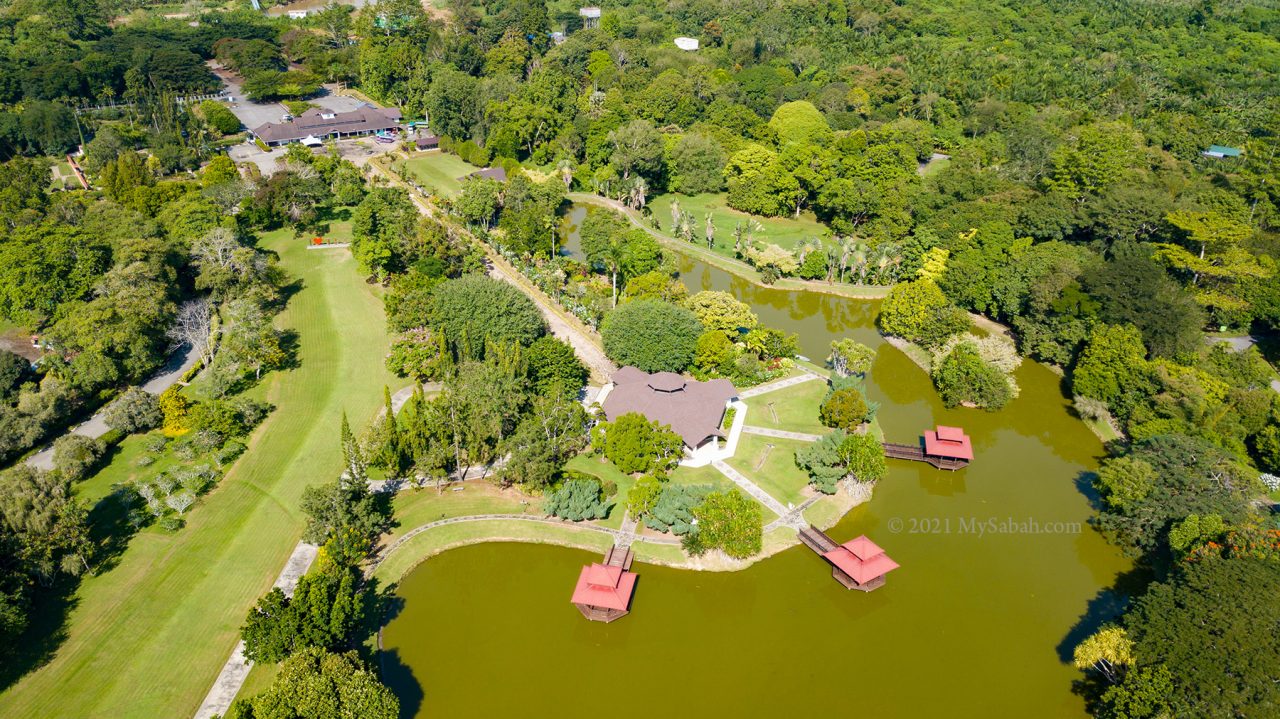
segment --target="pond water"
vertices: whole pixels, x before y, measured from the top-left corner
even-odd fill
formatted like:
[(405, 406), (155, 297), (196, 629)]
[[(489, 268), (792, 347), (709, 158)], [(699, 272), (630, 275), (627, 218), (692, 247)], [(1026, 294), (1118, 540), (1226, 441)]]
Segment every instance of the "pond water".
[(807, 548), (797, 547), (736, 573), (705, 573), (636, 564), (640, 577), (630, 615), (609, 625), (585, 621), (568, 600), (580, 567), (598, 554), (537, 545), (487, 544), (453, 550), (428, 561), (407, 576), (397, 590), (404, 604), (384, 630), (386, 677), (403, 701), (405, 717), (594, 716), (647, 717), (669, 714), (737, 717), (826, 716), (857, 711), (884, 717), (1085, 717), (1083, 703), (1070, 689), (1078, 674), (1068, 663), (1072, 645), (1112, 614), (1117, 600), (1106, 591), (1129, 565), (1085, 523), (1091, 511), (1084, 481), (1103, 451), (1097, 439), (1070, 414), (1056, 375), (1040, 365), (1025, 363), (1017, 375), (1023, 393), (999, 413), (943, 408), (926, 374), (897, 350), (883, 343), (874, 330), (875, 302), (760, 288), (687, 258), (679, 266), (689, 290), (723, 289), (752, 304), (764, 323), (800, 333), (803, 353), (820, 360), (832, 338), (849, 335), (879, 349), (867, 386), (888, 439), (909, 441), (934, 423), (962, 425), (973, 439), (976, 462), (953, 474), (916, 463), (893, 461), (870, 502), (857, 508), (828, 533), (839, 542), (866, 533), (901, 564), (882, 589), (868, 594), (847, 591), (831, 579), (827, 565)]

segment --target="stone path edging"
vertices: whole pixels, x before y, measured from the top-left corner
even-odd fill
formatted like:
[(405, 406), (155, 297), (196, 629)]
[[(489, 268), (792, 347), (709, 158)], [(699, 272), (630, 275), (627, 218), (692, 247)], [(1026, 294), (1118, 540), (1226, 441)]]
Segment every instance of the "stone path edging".
[(755, 498), (781, 518), (792, 512), (779, 501), (756, 484), (748, 479), (738, 471), (722, 461), (716, 460), (711, 465), (754, 498)]

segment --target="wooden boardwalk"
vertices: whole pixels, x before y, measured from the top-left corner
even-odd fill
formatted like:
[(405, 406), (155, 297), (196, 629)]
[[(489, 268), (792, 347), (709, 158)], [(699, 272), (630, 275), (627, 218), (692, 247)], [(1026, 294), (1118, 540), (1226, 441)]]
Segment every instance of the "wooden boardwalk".
[(634, 560), (634, 555), (629, 546), (621, 546), (615, 543), (605, 554), (603, 563), (607, 566), (614, 566), (619, 567), (624, 571), (629, 571)]
[(953, 471), (963, 468), (968, 465), (968, 460), (942, 457), (925, 454), (924, 450), (921, 446), (884, 442), (882, 444), (885, 456), (890, 458), (924, 462), (930, 464), (936, 468)]
[(868, 592), (880, 587), (884, 584), (884, 577), (880, 576), (868, 581), (864, 584), (859, 584), (856, 580), (825, 557), (825, 554), (841, 546), (822, 531), (812, 525), (799, 530), (798, 537), (804, 545), (808, 547), (828, 562), (832, 569), (832, 577), (845, 588)]

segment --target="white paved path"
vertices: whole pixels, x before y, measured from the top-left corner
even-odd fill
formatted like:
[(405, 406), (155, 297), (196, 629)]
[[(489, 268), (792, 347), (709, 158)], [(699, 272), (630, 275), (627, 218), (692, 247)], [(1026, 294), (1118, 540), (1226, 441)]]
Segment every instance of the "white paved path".
[(723, 461), (717, 460), (711, 465), (749, 494), (763, 504), (780, 517), (787, 515), (790, 510), (771, 495)]
[[(242, 686), (252, 667), (252, 662), (244, 658), (244, 644), (242, 640), (236, 646), (195, 715), (195, 719), (210, 719), (214, 716), (225, 714)], [(318, 554), (318, 546), (299, 542), (273, 586), (281, 588), (286, 595), (292, 595), (300, 579), (307, 571)]]
[(740, 399), (746, 399), (755, 396), (779, 390), (809, 381), (825, 379), (820, 376), (810, 372), (806, 371), (802, 374), (786, 378), (747, 389), (739, 393)]
[(822, 439), (821, 435), (782, 430), (756, 426), (746, 425), (741, 429), (744, 433), (778, 438), (809, 442), (816, 442)]

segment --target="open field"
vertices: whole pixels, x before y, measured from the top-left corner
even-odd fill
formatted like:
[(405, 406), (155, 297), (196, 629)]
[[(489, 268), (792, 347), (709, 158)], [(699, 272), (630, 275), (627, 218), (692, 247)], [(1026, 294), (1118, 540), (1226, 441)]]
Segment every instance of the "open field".
[(789, 504), (798, 505), (807, 497), (803, 492), (809, 481), (808, 475), (794, 465), (794, 450), (808, 446), (805, 442), (748, 434), (744, 433), (741, 437), (735, 456), (725, 461), (785, 505)]
[[(792, 278), (782, 278), (770, 285), (763, 282), (760, 273), (746, 262), (733, 257), (732, 227), (734, 220), (730, 217), (727, 249), (719, 245), (723, 243), (719, 239), (715, 250), (706, 249), (705, 241), (692, 243), (676, 239), (664, 231), (654, 230), (649, 222), (637, 212), (626, 208), (616, 201), (589, 193), (571, 192), (569, 196), (570, 201), (608, 207), (626, 215), (634, 225), (648, 232), (666, 246), (674, 249), (681, 254), (700, 260), (759, 286), (780, 290), (800, 290), (859, 299), (879, 299), (885, 297), (890, 289), (889, 285), (863, 285)], [(670, 225), (669, 203), (666, 217), (664, 227)], [(723, 237), (721, 225), (717, 223), (717, 237)], [(662, 216), (654, 209), (654, 215), (663, 221)], [(682, 206), (687, 198), (681, 198)]]
[(755, 221), (764, 229), (753, 233), (759, 242), (776, 244), (787, 249), (793, 249), (805, 240), (820, 240), (830, 231), (810, 213), (802, 213), (800, 217), (781, 217), (771, 218), (752, 215), (728, 207), (725, 193), (688, 196), (671, 194), (654, 197), (649, 204), (654, 217), (658, 219), (665, 233), (672, 234), (670, 207), (673, 201), (678, 203), (681, 210), (692, 213), (695, 219), (695, 238), (700, 246), (705, 247), (705, 221), (708, 214), (714, 219), (716, 240), (714, 250), (727, 257), (734, 257), (734, 227), (740, 222)]
[(45, 665), (0, 694), (0, 717), (186, 717), (194, 712), (238, 638), (238, 630), (249, 607), (270, 587), (299, 538), (303, 522), (296, 505), (304, 487), (332, 478), (340, 466), (337, 426), (343, 411), (362, 424), (379, 408), (383, 384), (400, 385), (382, 366), (387, 339), (380, 299), (362, 279), (348, 253), (340, 251), (305, 251), (303, 243), (282, 230), (263, 237), (262, 245), (279, 252), (284, 267), (300, 286), (276, 324), (299, 333), (298, 367), (266, 377), (261, 392), (277, 408), (251, 437), (248, 450), (212, 492), (187, 514), (187, 526), (176, 533), (144, 532), (134, 537), (113, 568), (85, 579), (75, 594), (65, 625), (65, 639)]
[(464, 161), (455, 155), (437, 151), (429, 151), (416, 154), (405, 162), (406, 170), (419, 184), (430, 189), (436, 194), (446, 197), (452, 197), (460, 191), (462, 184), (460, 178), (482, 169)]
[(496, 519), (445, 525), (421, 533), (409, 540), (377, 567), (372, 576), (384, 586), (396, 582), (415, 566), (429, 557), (451, 548), (480, 542), (501, 541), (516, 541), (573, 546), (603, 553), (613, 542), (613, 537), (604, 533), (576, 527), (570, 524), (556, 525), (518, 520)]
[(780, 390), (749, 398), (746, 424), (754, 426), (813, 434), (825, 434), (831, 430), (819, 422), (819, 408), (829, 389), (825, 381), (809, 381)]

